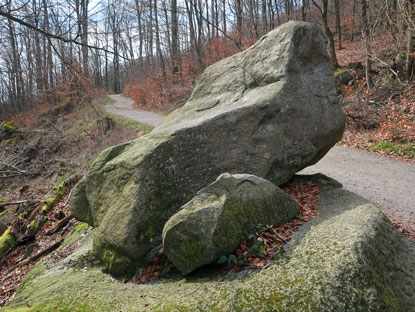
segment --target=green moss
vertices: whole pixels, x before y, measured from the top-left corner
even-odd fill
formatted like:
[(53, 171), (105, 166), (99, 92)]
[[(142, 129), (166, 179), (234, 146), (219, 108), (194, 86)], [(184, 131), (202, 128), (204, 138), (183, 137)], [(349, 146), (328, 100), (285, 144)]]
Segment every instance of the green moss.
[(40, 212), (43, 214), (45, 214), (47, 213), (51, 210), (58, 200), (57, 199), (54, 195), (53, 197), (48, 198), (45, 202), (45, 203), (42, 207)]
[(65, 99), (61, 101), (58, 105), (58, 106), (63, 107), (67, 105), (71, 102), (71, 99)]
[(12, 227), (10, 226), (2, 235), (0, 238), (0, 258), (10, 249), (12, 248), (15, 242), (15, 238), (12, 232)]
[(401, 52), (400, 50), (396, 56), (396, 61), (401, 63), (406, 61), (407, 55), (406, 51), (405, 50), (401, 50)]
[(87, 232), (90, 227), (89, 226), (87, 223), (80, 223), (80, 224), (73, 228), (71, 232), (65, 239), (62, 245), (65, 246), (69, 246), (73, 244), (79, 240), (82, 236), (83, 234)]
[(334, 77), (337, 79), (340, 75), (342, 73), (347, 70), (345, 69), (339, 68), (335, 68), (334, 71)]
[(67, 186), (66, 183), (63, 183), (56, 187), (55, 187), (54, 191), (55, 195), (47, 199), (42, 207), (40, 211), (42, 213), (40, 214), (45, 214), (49, 212), (60, 199), (65, 195), (67, 190)]
[(2, 125), (6, 133), (10, 134), (17, 130), (18, 129), (17, 125), (12, 122), (4, 122)]
[(37, 232), (38, 228), (39, 216), (33, 220), (32, 221), (29, 225), (30, 233), (33, 234), (36, 232)]
[(381, 86), (384, 86), (390, 83), (391, 79), (393, 78), (393, 74), (392, 72), (388, 72), (383, 78), (381, 82)]
[(71, 232), (71, 235), (76, 233), (79, 232), (83, 231), (89, 228), (89, 225), (86, 223), (80, 223), (80, 224), (73, 228)]
[[(128, 277), (133, 275), (138, 267), (138, 262), (126, 256), (122, 253), (112, 248), (107, 248), (102, 251), (100, 258), (103, 262), (105, 266), (110, 273), (115, 276), (119, 276)], [(99, 251), (97, 254), (100, 255)]]
[[(0, 213), (0, 217), (4, 216), (10, 213), (10, 212), (14, 212), (14, 210), (12, 209), (7, 209), (1, 212)], [(0, 202), (1, 204), (1, 200)]]

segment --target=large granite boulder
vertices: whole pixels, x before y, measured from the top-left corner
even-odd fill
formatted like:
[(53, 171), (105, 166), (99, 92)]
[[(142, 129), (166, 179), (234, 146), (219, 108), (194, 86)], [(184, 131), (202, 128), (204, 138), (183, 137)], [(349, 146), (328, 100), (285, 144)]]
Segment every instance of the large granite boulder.
[(299, 214), (299, 207), (296, 201), (282, 190), (269, 181), (252, 175), (242, 174), (231, 175), (227, 173), (220, 175), (217, 180), (197, 193), (193, 199), (182, 207), (182, 209), (170, 218), (165, 225), (163, 231), (163, 244), (164, 252), (177, 268), (184, 274), (188, 274), (197, 268), (216, 260), (221, 256), (227, 255), (233, 252), (249, 234), (255, 232), (258, 224), (278, 226), (291, 220)]
[(300, 22), (288, 22), (264, 36), (255, 44), (245, 51), (220, 61), (206, 69), (196, 83), (192, 96), (184, 106), (170, 114), (161, 125), (148, 134), (133, 141), (109, 148), (100, 155), (90, 169), (88, 175), (75, 187), (71, 200), (71, 211), (75, 217), (96, 227), (94, 243), (94, 253), (102, 259), (112, 273), (124, 273), (135, 266), (149, 250), (160, 243), (160, 236), (165, 222), (201, 189), (211, 183), (223, 172), (253, 174), (267, 179), (277, 185), (284, 183), (296, 172), (317, 162), (342, 137), (345, 119), (337, 98), (332, 66), (326, 50), (324, 38), (318, 26)]

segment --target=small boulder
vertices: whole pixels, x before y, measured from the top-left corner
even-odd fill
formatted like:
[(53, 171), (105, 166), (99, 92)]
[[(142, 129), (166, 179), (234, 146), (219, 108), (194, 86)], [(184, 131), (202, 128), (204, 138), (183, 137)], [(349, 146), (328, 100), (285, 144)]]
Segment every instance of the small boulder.
[(183, 206), (181, 210), (170, 218), (163, 229), (163, 244), (164, 252), (173, 263), (183, 274), (187, 274), (204, 265), (213, 262), (223, 255), (227, 255), (233, 252), (249, 234), (254, 232), (258, 224), (270, 224), (277, 226), (293, 219), (299, 212), (299, 207), (296, 201), (272, 183), (256, 176), (245, 174), (239, 174), (231, 175), (226, 173), (219, 176), (217, 180), (197, 193), (193, 199)]
[(353, 85), (354, 81), (354, 77), (352, 72), (349, 70), (337, 69), (335, 72), (335, 77), (337, 85), (338, 89), (339, 88), (344, 85), (350, 86)]
[(1, 235), (7, 230), (9, 222), (14, 218), (14, 211), (11, 209), (6, 209), (6, 210), (0, 213), (0, 235)]

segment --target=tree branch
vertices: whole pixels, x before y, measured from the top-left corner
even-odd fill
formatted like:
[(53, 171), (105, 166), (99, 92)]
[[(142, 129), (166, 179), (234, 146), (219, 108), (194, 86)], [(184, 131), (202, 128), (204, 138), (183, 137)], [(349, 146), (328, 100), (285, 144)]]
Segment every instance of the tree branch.
[(130, 60), (128, 58), (113, 52), (104, 48), (98, 47), (83, 43), (73, 39), (68, 39), (58, 35), (50, 33), (36, 26), (26, 22), (23, 20), (14, 16), (11, 14), (0, 9), (0, 16), (2, 16), (12, 21), (24, 26), (37, 32), (41, 34), (49, 39), (54, 39), (59, 40), (66, 43), (73, 43), (77, 45), (87, 47), (91, 49), (100, 50), (113, 55), (116, 55), (126, 60)]

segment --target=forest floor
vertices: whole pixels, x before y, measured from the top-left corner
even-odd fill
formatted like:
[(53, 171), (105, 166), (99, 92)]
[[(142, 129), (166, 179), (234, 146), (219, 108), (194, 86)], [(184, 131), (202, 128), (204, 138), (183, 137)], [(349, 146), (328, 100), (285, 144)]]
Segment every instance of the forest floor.
[[(82, 177), (92, 162), (101, 151), (110, 146), (136, 138), (150, 131), (151, 128), (134, 120), (127, 120), (102, 110), (103, 105), (111, 104), (113, 100), (106, 96), (102, 96), (85, 105), (73, 107), (70, 112), (50, 110), (37, 116), (30, 127), (15, 129), (12, 133), (4, 134), (0, 137), (0, 221), (7, 213), (15, 216), (7, 223), (15, 239), (5, 242), (1, 235), (0, 244), (0, 307), (4, 305), (15, 292), (21, 280), (29, 269), (43, 257), (58, 249), (66, 236), (77, 228), (79, 222), (72, 218), (69, 208), (69, 199), (73, 187)], [(54, 257), (64, 257), (73, 251), (66, 248), (61, 248), (55, 252)]]

